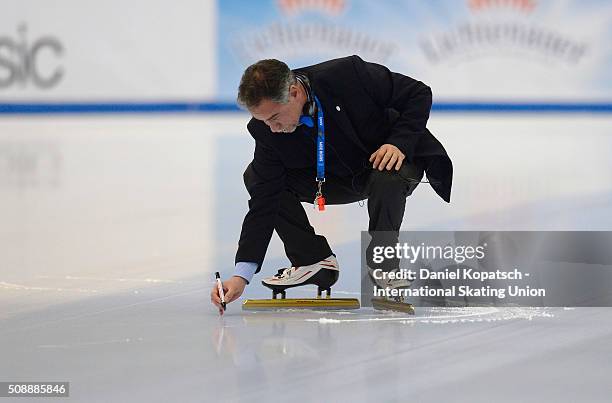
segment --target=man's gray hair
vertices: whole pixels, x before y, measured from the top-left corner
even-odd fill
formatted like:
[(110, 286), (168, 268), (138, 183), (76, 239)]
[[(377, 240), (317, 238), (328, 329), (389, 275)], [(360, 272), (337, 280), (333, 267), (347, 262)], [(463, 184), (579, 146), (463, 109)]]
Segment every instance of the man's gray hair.
[(296, 82), (295, 75), (284, 62), (274, 59), (263, 59), (249, 66), (242, 75), (238, 91), (237, 101), (239, 105), (248, 109), (258, 106), (261, 101), (265, 99), (278, 103), (287, 103), (289, 98), (289, 87)]

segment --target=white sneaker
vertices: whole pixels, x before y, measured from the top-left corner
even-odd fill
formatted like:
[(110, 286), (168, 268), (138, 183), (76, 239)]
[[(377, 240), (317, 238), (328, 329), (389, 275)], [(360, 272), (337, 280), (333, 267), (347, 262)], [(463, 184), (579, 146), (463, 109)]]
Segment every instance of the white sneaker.
[(339, 266), (335, 256), (332, 255), (327, 258), (311, 265), (305, 266), (293, 267), (280, 269), (276, 275), (262, 280), (263, 285), (273, 290), (273, 298), (275, 298), (277, 293), (281, 293), (284, 299), (285, 289), (308, 284), (313, 284), (318, 286), (318, 292), (320, 296), (321, 291), (327, 291), (329, 296), (331, 286), (336, 282), (339, 276)]

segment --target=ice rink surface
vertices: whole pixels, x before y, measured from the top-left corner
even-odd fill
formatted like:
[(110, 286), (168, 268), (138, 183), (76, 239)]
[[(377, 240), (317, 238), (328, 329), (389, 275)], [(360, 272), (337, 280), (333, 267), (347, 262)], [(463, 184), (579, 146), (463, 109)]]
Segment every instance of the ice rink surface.
[[(344, 312), (309, 311), (243, 312), (235, 302), (221, 319), (208, 301), (214, 270), (229, 277), (247, 198), (241, 175), (252, 154), (252, 143), (245, 131), (247, 116), (240, 114), (215, 115), (36, 117), (4, 117), (0, 118), (0, 381), (70, 381), (70, 401), (89, 402), (319, 401), (384, 402), (609, 402), (612, 395), (612, 308), (473, 308), (417, 307), (415, 316), (364, 309)], [(403, 230), (612, 230), (612, 120), (609, 116), (433, 115), (429, 127), (445, 146), (456, 165), (452, 204), (440, 202), (430, 188), (421, 185), (409, 200)], [(359, 289), (359, 231), (368, 227), (365, 207), (332, 206), (323, 216), (307, 210), (317, 231), (327, 236), (338, 255), (342, 272), (334, 296), (355, 296)], [(268, 275), (286, 263), (279, 240), (274, 237), (262, 271)], [(261, 273), (246, 290), (245, 298), (269, 296), (259, 284)]]

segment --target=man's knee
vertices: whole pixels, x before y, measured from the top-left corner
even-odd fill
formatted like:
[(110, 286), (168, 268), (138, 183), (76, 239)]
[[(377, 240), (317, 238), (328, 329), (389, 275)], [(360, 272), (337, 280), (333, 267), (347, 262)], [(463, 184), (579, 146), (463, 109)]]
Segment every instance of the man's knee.
[[(250, 163), (245, 170), (243, 174), (243, 181), (246, 189), (250, 196), (253, 196), (252, 192), (257, 183), (261, 183), (261, 181), (257, 179), (257, 176), (252, 166), (252, 163)], [(290, 196), (295, 194), (297, 196), (296, 192), (289, 188), (285, 188), (282, 193), (282, 196), (285, 197)]]
[(391, 170), (385, 170), (381, 171), (377, 170), (373, 170), (370, 175), (369, 182), (369, 193), (402, 193), (408, 196), (411, 194), (420, 182), (423, 176), (423, 171), (420, 167), (403, 164), (399, 171)]
[(245, 187), (249, 194), (251, 194), (251, 190), (254, 184), (254, 174), (252, 166), (252, 163), (249, 163), (243, 174), (243, 180)]

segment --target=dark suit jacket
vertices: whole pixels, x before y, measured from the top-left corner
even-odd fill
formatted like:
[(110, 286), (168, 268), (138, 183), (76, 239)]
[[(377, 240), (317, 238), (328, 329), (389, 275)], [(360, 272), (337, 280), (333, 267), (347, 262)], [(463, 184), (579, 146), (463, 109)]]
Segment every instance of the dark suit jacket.
[[(421, 82), (398, 73), (392, 72), (382, 65), (366, 62), (357, 56), (349, 56), (294, 70), (308, 77), (313, 91), (319, 99), (324, 110), (326, 143), (326, 171), (340, 175), (362, 170), (370, 155), (385, 143), (396, 145), (406, 156), (406, 162), (422, 164), (427, 177), (436, 193), (447, 202), (451, 202), (452, 164), (444, 148), (426, 127), (432, 100), (431, 89)], [(244, 220), (235, 261), (256, 262), (261, 267), (273, 230), (281, 192), (285, 189), (286, 169), (312, 168), (316, 165), (314, 142), (298, 132), (301, 128), (290, 134), (272, 133), (265, 123), (252, 118), (247, 127), (255, 142), (254, 158), (245, 183), (250, 196), (248, 212)], [(336, 164), (335, 157), (342, 155), (342, 164)], [(338, 153), (329, 153), (328, 144)]]

